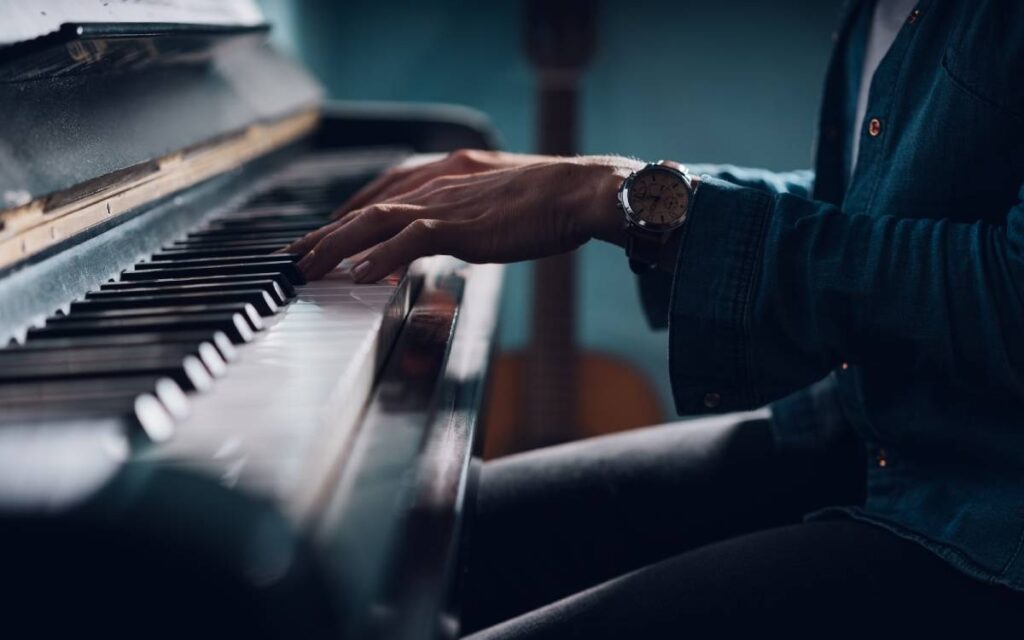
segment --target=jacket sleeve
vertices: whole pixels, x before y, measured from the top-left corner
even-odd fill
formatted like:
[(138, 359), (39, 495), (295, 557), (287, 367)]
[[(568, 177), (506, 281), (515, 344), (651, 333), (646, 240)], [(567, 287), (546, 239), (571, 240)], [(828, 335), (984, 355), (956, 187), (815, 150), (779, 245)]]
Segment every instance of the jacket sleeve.
[[(764, 169), (748, 168), (726, 165), (699, 164), (688, 167), (691, 172), (702, 175), (709, 175), (734, 184), (775, 194), (787, 193), (809, 198), (813, 188), (814, 174), (812, 170), (798, 170), (787, 172), (772, 172)], [(668, 308), (672, 278), (671, 274), (657, 270), (637, 276), (641, 301), (649, 325), (656, 329), (665, 329), (668, 325)]]
[(682, 413), (737, 410), (760, 406), (822, 378), (842, 362), (866, 367), (897, 367), (911, 375), (921, 370), (966, 390), (1024, 401), (1024, 201), (1012, 206), (1004, 224), (846, 214), (834, 206), (793, 195), (740, 186), (709, 175), (698, 192), (680, 244), (669, 307), (670, 372), (677, 409)]

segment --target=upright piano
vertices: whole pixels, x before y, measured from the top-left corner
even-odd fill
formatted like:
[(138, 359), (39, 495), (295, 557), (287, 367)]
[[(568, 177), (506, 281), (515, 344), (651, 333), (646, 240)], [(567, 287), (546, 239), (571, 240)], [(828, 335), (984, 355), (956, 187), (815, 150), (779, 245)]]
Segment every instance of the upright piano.
[(267, 25), (82, 22), (0, 47), (0, 344), (0, 635), (7, 637), (78, 637), (441, 638), (457, 636), (461, 552), (471, 539), (475, 447), (501, 283), (501, 268), (437, 257), (420, 260), (376, 285), (354, 285), (344, 264), (320, 281), (306, 282), (282, 247), (325, 222), (335, 205), (387, 167), (463, 147), (492, 148), (495, 138), (483, 117), (464, 109), (327, 103), (312, 76), (268, 44)]

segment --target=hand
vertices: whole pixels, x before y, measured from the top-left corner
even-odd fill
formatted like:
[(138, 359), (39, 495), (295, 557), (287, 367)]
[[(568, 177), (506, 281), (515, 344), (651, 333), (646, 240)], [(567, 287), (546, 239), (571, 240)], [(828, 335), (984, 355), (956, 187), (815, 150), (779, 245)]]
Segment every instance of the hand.
[(457, 152), (442, 160), (413, 169), (393, 171), (357, 194), (340, 209), (340, 218), (290, 245), (286, 251), (304, 255), (297, 266), (311, 279), (320, 278), (346, 258), (365, 252), (352, 272), (356, 282), (374, 282), (419, 257), (445, 253), (470, 262), (509, 262), (537, 258), (569, 251), (594, 237), (623, 244), (622, 214), (615, 205), (615, 193), (625, 176), (644, 165), (638, 161), (617, 157), (588, 157), (566, 158), (478, 152)]
[(337, 220), (350, 212), (376, 202), (382, 202), (399, 195), (411, 192), (435, 178), (446, 176), (465, 175), (498, 169), (517, 167), (554, 159), (550, 156), (467, 149), (462, 149), (446, 155), (438, 161), (416, 165), (399, 165), (388, 169), (361, 189), (333, 213), (332, 220)]

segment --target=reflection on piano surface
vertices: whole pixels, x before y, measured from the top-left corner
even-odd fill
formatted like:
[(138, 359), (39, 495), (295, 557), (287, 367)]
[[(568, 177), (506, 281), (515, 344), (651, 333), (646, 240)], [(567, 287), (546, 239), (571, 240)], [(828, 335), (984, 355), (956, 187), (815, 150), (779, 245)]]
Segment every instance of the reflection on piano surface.
[[(71, 631), (274, 637), (446, 637), (457, 632), (456, 582), (465, 521), (472, 503), (472, 455), (494, 328), (501, 269), (431, 257), (376, 285), (353, 285), (344, 264), (323, 280), (307, 284), (283, 246), (325, 222), (333, 208), (373, 174), (414, 154), (490, 144), (487, 129), (444, 113), (321, 107), (313, 80), (266, 48), (262, 30), (155, 25), (87, 25), (0, 50), (0, 181), (0, 336), (11, 343), (0, 349), (0, 545), (13, 627), (38, 635)], [(82, 125), (76, 136), (54, 138), (32, 108), (40, 100), (65, 123)], [(127, 104), (120, 127), (99, 126), (88, 118), (105, 121)], [(256, 87), (291, 87), (263, 101)], [(176, 102), (176, 95), (198, 96), (206, 105)], [(16, 166), (4, 152), (22, 144)]]

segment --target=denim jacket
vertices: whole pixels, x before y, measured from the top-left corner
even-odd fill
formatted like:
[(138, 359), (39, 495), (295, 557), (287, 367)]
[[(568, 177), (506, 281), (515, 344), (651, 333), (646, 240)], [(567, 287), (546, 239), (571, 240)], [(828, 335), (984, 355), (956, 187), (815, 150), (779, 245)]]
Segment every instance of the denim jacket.
[(872, 79), (856, 168), (847, 179), (852, 129), (872, 2), (852, 2), (837, 34), (821, 110), (814, 170), (782, 174), (727, 166), (700, 166), (703, 180), (684, 226), (674, 276), (652, 274), (641, 277), (641, 292), (652, 321), (668, 324), (670, 372), (676, 407), (683, 414), (736, 411), (773, 403), (773, 428), (779, 446), (812, 448), (851, 428), (866, 443), (868, 471), (866, 504), (842, 510), (923, 544), (961, 570), (986, 581), (1024, 590), (1024, 143), (1024, 3), (1019, 0), (922, 0), (909, 16)]

